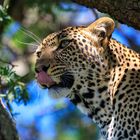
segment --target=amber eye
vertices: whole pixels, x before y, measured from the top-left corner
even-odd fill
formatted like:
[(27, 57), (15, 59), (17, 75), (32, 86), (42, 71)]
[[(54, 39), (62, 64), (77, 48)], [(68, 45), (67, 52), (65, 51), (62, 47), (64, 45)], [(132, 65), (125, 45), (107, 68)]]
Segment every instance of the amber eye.
[(64, 48), (70, 44), (71, 40), (62, 40), (59, 46), (59, 48)]

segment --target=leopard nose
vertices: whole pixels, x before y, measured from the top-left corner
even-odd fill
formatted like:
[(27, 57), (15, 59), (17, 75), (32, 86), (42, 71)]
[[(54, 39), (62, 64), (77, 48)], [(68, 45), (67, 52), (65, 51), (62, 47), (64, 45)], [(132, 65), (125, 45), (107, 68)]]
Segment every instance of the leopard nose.
[(35, 68), (35, 72), (38, 73), (42, 71), (47, 72), (47, 71), (50, 66), (51, 65), (43, 65), (39, 66), (38, 67), (36, 66)]
[(43, 65), (42, 68), (43, 71), (46, 72), (47, 72), (47, 71), (50, 66), (50, 65), (45, 66), (47, 65)]

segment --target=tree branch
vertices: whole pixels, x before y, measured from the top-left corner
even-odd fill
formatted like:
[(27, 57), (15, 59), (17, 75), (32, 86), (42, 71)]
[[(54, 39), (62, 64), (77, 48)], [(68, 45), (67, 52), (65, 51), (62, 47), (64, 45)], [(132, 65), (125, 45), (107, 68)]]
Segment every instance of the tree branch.
[(6, 110), (1, 103), (0, 101), (0, 140), (19, 140), (19, 138), (14, 124), (11, 118)]
[(94, 8), (95, 8), (101, 12), (103, 13), (107, 13), (112, 17), (113, 17), (121, 23), (123, 23), (133, 27), (136, 29), (140, 30), (140, 0), (72, 0), (75, 2), (79, 4), (81, 4), (87, 7)]

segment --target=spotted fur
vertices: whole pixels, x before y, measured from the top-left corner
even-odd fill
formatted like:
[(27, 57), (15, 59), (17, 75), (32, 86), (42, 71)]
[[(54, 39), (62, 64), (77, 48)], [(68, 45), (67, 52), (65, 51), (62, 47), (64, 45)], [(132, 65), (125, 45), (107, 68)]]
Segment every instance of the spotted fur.
[(68, 98), (85, 114), (92, 118), (94, 122), (96, 122), (100, 129), (105, 139), (110, 140), (140, 140), (140, 54), (137, 53), (121, 44), (115, 40), (110, 37), (114, 29), (114, 23), (112, 19), (105, 17), (99, 19), (90, 25), (86, 27), (69, 27), (58, 32), (49, 35), (44, 39), (42, 43), (38, 48), (36, 52), (37, 56), (36, 65), (36, 72), (44, 71), (54, 80), (56, 84), (47, 88), (49, 88), (50, 95), (63, 96)]

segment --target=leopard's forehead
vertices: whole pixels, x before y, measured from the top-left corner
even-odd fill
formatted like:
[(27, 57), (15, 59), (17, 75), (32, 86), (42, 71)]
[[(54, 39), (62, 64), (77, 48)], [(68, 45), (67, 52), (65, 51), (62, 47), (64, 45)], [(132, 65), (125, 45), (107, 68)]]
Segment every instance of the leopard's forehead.
[(78, 34), (80, 38), (80, 34), (82, 36), (81, 32), (82, 33), (84, 29), (84, 27), (82, 26), (79, 27), (68, 27), (64, 29), (57, 32), (52, 33), (47, 36), (43, 41), (44, 45), (47, 41), (51, 41), (58, 40), (66, 39), (69, 38), (67, 39), (76, 38)]
[(51, 46), (49, 47), (56, 45), (54, 44), (58, 43), (58, 36), (59, 32), (55, 32), (50, 34), (45, 38), (44, 38), (41, 45), (42, 47), (48, 45), (46, 46)]
[(71, 37), (75, 37), (73, 36), (81, 33), (81, 31), (85, 28), (83, 27), (79, 26), (81, 27), (69, 27), (62, 30), (59, 34), (59, 38), (62, 39), (60, 38)]

